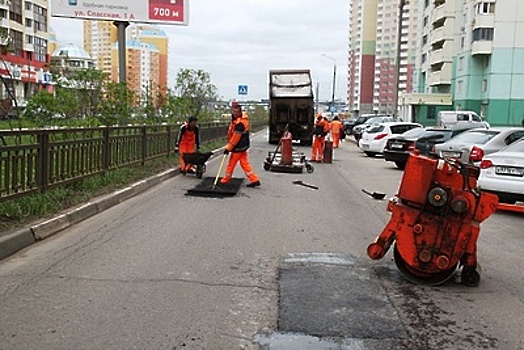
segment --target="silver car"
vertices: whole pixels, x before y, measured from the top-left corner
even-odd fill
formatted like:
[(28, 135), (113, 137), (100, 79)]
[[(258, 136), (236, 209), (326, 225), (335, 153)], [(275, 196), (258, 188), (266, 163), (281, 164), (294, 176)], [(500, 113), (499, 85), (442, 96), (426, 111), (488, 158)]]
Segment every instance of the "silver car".
[(480, 164), (481, 171), (478, 181), (478, 186), (481, 190), (497, 194), (500, 202), (513, 204), (517, 201), (524, 201), (524, 139), (522, 139), (497, 152), (491, 154), (485, 157)]
[(503, 148), (524, 137), (524, 128), (518, 127), (501, 130), (493, 129), (473, 129), (460, 134), (446, 142), (435, 146), (435, 150), (442, 158), (452, 158), (459, 159), (461, 162), (478, 165), (484, 156), (498, 151)]

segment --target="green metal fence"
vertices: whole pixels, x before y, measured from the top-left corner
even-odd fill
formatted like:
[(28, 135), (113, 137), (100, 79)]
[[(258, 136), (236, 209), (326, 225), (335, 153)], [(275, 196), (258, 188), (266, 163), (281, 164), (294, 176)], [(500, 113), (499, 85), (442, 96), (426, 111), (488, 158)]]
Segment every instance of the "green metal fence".
[[(138, 163), (144, 164), (148, 160), (163, 156), (170, 156), (179, 128), (175, 125), (156, 125), (154, 126), (128, 126), (67, 129), (63, 128), (30, 130), (0, 131), (0, 201), (6, 200), (55, 187), (91, 176), (98, 175), (110, 170)], [(225, 137), (227, 132), (227, 124), (221, 123), (201, 124), (201, 137), (203, 142)], [(253, 123), (253, 129), (264, 127), (265, 123)]]

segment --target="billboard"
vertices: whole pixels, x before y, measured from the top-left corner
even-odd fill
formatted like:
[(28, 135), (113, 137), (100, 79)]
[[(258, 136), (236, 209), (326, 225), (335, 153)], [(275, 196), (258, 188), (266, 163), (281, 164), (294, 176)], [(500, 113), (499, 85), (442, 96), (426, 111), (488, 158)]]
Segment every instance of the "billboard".
[(184, 25), (188, 25), (188, 0), (50, 0), (51, 16), (81, 19), (152, 23), (165, 24)]

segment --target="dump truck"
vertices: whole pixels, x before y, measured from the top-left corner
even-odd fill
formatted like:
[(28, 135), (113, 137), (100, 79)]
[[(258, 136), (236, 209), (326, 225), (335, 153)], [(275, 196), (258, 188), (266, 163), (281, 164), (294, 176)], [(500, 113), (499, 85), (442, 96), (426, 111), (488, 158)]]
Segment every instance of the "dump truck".
[(269, 113), (269, 144), (278, 144), (287, 126), (287, 130), (291, 133), (293, 140), (299, 141), (301, 145), (311, 146), (312, 142), (312, 134), (314, 126), (314, 98), (310, 70), (306, 69), (288, 70), (269, 70), (269, 100), (270, 104)]

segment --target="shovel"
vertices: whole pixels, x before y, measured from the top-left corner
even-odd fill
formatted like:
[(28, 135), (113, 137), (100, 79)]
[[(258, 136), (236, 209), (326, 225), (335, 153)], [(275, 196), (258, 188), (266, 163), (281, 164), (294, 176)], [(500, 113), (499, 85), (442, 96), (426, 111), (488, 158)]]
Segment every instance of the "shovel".
[(373, 198), (378, 200), (385, 199), (383, 198), (387, 195), (385, 193), (379, 192), (370, 192), (364, 189), (362, 189), (362, 193), (363, 192), (367, 194)]
[(292, 184), (299, 185), (313, 189), (318, 190), (319, 188), (318, 186), (306, 183), (300, 180), (296, 180), (292, 182), (294, 183)]

